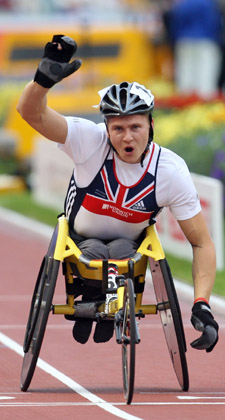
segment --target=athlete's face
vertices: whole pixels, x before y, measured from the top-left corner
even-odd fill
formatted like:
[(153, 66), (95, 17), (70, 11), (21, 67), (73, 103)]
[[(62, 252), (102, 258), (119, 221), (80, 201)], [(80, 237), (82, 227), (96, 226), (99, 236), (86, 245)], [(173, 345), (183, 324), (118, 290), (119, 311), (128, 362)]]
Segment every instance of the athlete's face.
[(118, 116), (108, 117), (107, 121), (108, 135), (111, 142), (113, 146), (116, 150), (119, 158), (124, 161), (132, 164), (137, 163), (141, 161), (141, 157), (146, 147), (149, 137), (150, 124), (148, 115), (138, 114), (136, 115)]

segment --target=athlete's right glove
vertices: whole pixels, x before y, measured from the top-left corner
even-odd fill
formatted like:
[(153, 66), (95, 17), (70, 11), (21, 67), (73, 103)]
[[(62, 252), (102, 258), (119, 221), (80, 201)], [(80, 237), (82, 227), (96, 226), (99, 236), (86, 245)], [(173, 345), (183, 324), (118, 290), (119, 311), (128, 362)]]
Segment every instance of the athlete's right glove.
[[(44, 54), (42, 59), (35, 74), (34, 81), (46, 88), (50, 88), (56, 83), (60, 82), (64, 78), (70, 75), (79, 69), (82, 63), (81, 60), (77, 59), (71, 62), (70, 61), (72, 57), (76, 52), (77, 48), (76, 42), (71, 38), (67, 36), (61, 35), (54, 35), (52, 41), (47, 43), (44, 50)], [(58, 48), (58, 44), (60, 44), (60, 49)]]
[(206, 350), (206, 352), (211, 352), (218, 341), (218, 333), (219, 327), (212, 314), (210, 305), (203, 301), (199, 301), (193, 304), (192, 311), (191, 322), (196, 330), (202, 332), (202, 335), (191, 343), (191, 346), (196, 349), (202, 350)]

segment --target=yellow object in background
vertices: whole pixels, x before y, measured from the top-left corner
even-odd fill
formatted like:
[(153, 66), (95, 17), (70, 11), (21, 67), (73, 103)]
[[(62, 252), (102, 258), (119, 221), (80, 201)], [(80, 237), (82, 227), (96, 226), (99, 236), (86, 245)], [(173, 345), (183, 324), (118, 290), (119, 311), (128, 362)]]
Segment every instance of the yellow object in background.
[[(137, 81), (148, 86), (148, 82), (152, 80), (157, 70), (157, 74), (163, 66), (161, 62), (160, 54), (156, 54), (156, 50), (148, 35), (138, 27), (127, 23), (122, 26), (106, 26), (85, 25), (74, 28), (63, 23), (49, 25), (48, 29), (40, 23), (35, 25), (27, 24), (23, 27), (15, 25), (0, 32), (0, 72), (1, 80), (5, 80), (3, 86), (5, 93), (2, 105), (0, 100), (0, 123), (3, 119), (3, 128), (16, 131), (17, 137), (16, 155), (20, 159), (29, 158), (33, 152), (35, 131), (25, 123), (16, 111), (16, 105), (25, 84), (33, 78), (38, 64), (43, 54), (45, 44), (52, 39), (53, 34), (60, 33), (65, 34), (75, 39), (78, 45), (77, 56), (83, 60), (81, 69), (75, 74), (65, 79), (59, 84), (54, 86), (49, 95), (49, 105), (61, 113), (68, 115), (79, 115), (97, 118), (98, 112), (93, 106), (99, 103), (98, 90), (113, 83), (119, 83), (123, 81)], [(15, 89), (13, 94), (13, 84)]]

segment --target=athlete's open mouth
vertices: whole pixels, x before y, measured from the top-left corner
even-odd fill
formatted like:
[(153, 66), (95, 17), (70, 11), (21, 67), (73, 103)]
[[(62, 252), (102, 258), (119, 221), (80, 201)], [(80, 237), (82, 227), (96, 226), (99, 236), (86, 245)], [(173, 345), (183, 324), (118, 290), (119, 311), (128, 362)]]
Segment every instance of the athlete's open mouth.
[(132, 152), (133, 150), (133, 148), (131, 147), (126, 147), (125, 150), (127, 152)]

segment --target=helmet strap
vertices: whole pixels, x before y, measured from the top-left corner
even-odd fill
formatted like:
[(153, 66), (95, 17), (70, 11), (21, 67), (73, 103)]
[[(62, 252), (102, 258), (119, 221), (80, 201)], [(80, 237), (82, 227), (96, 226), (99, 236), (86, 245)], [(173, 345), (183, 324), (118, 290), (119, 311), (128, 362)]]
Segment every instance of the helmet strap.
[(114, 146), (113, 146), (109, 137), (107, 137), (107, 142), (114, 152), (116, 152), (118, 156), (118, 152), (117, 151)]
[(150, 114), (150, 122), (149, 137), (148, 142), (144, 151), (141, 156), (141, 160), (140, 161), (141, 167), (143, 167), (143, 162), (148, 151), (151, 143), (153, 139), (154, 133), (153, 127), (152, 124), (152, 118)]
[[(112, 144), (110, 139), (108, 135), (107, 137), (107, 142), (114, 152), (115, 151), (118, 155), (118, 153), (115, 148)], [(107, 130), (107, 135), (108, 133), (107, 119), (105, 117), (104, 120)]]

